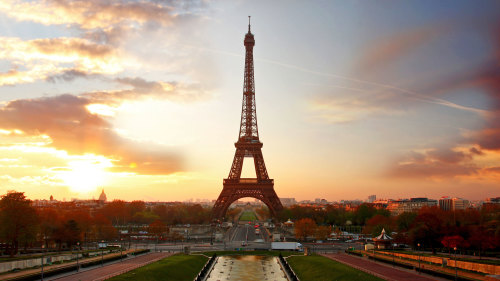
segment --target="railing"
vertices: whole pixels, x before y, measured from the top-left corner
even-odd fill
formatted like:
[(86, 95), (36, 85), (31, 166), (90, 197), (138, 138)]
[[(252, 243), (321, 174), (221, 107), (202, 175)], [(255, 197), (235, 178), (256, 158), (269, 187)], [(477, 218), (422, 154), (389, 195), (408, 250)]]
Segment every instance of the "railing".
[(216, 260), (217, 256), (215, 253), (213, 255), (207, 262), (194, 280), (195, 281), (203, 281), (207, 279), (207, 277), (211, 271), (212, 269), (212, 267)]
[(239, 179), (224, 179), (223, 182), (225, 184), (232, 184), (245, 183), (264, 184), (270, 184), (274, 183), (274, 180), (272, 179), (261, 180), (254, 178), (241, 178)]
[(289, 265), (288, 263), (280, 253), (278, 258), (280, 263), (286, 274), (289, 280), (296, 281), (300, 281), (299, 279), (293, 270)]

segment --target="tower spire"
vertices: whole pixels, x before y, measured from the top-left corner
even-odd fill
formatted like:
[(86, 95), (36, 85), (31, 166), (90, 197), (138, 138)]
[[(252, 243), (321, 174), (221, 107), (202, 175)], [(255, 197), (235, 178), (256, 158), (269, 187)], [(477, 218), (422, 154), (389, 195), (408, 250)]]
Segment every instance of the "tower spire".
[[(247, 197), (252, 197), (260, 200), (267, 205), (271, 213), (274, 217), (283, 207), (274, 189), (274, 180), (270, 179), (265, 165), (262, 150), (263, 143), (259, 139), (256, 110), (253, 53), (253, 48), (255, 45), (255, 40), (254, 36), (250, 31), (250, 15), (249, 17), (248, 33), (245, 36), (244, 40), (245, 52), (245, 60), (243, 94), (242, 108), (240, 128), (238, 140), (235, 144), (236, 150), (232, 165), (229, 174), (227, 178), (223, 180), (223, 189), (213, 207), (213, 218), (217, 219), (223, 218), (227, 210), (232, 203), (240, 198)], [(244, 158), (253, 158), (256, 178), (241, 178)]]

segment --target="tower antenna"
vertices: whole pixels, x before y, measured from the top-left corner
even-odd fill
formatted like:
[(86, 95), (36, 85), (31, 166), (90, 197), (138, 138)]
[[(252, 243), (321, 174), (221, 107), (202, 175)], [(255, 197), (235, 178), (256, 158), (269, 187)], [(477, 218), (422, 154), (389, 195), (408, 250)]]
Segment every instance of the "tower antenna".
[[(244, 75), (242, 108), (239, 134), (238, 135), (238, 140), (235, 144), (236, 150), (228, 177), (223, 180), (223, 189), (220, 194), (213, 207), (212, 218), (218, 220), (224, 218), (227, 210), (232, 203), (237, 200), (244, 197), (251, 197), (259, 200), (266, 204), (269, 209), (271, 214), (275, 217), (283, 208), (282, 204), (274, 189), (274, 180), (269, 177), (264, 161), (262, 150), (263, 144), (260, 140), (258, 130), (255, 97), (254, 67), (253, 50), (255, 43), (254, 35), (250, 31), (250, 15), (249, 17), (248, 33), (245, 36), (244, 40), (245, 52), (245, 60)], [(252, 158), (254, 163), (256, 178), (241, 178), (244, 158)]]

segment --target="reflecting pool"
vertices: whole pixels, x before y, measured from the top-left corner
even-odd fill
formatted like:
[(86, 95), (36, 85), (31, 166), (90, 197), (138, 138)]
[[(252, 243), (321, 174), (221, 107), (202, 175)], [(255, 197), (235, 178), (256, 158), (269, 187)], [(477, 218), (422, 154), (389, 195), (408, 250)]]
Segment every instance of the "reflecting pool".
[(262, 256), (248, 256), (223, 256), (219, 257), (207, 281), (221, 281), (225, 280), (244, 281), (258, 281), (267, 280), (286, 281), (285, 273), (282, 271), (280, 266), (276, 257)]

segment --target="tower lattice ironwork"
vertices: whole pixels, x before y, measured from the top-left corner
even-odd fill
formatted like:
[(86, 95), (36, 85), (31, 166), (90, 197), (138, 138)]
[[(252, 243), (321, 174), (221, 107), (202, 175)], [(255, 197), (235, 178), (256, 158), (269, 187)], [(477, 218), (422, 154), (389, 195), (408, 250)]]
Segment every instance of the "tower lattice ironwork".
[[(223, 189), (216, 202), (213, 208), (213, 217), (216, 219), (223, 218), (231, 203), (243, 197), (252, 197), (260, 200), (267, 205), (272, 215), (275, 216), (283, 207), (274, 189), (274, 180), (269, 178), (262, 153), (262, 148), (263, 144), (259, 139), (256, 110), (253, 55), (253, 48), (255, 44), (254, 36), (251, 32), (250, 27), (250, 16), (249, 18), (248, 33), (245, 35), (244, 44), (246, 50), (244, 76), (243, 97), (241, 118), (239, 136), (238, 140), (235, 144), (236, 150), (234, 158), (229, 174), (228, 178), (223, 180)], [(254, 162), (256, 178), (241, 178), (243, 163), (245, 157), (252, 157)]]

